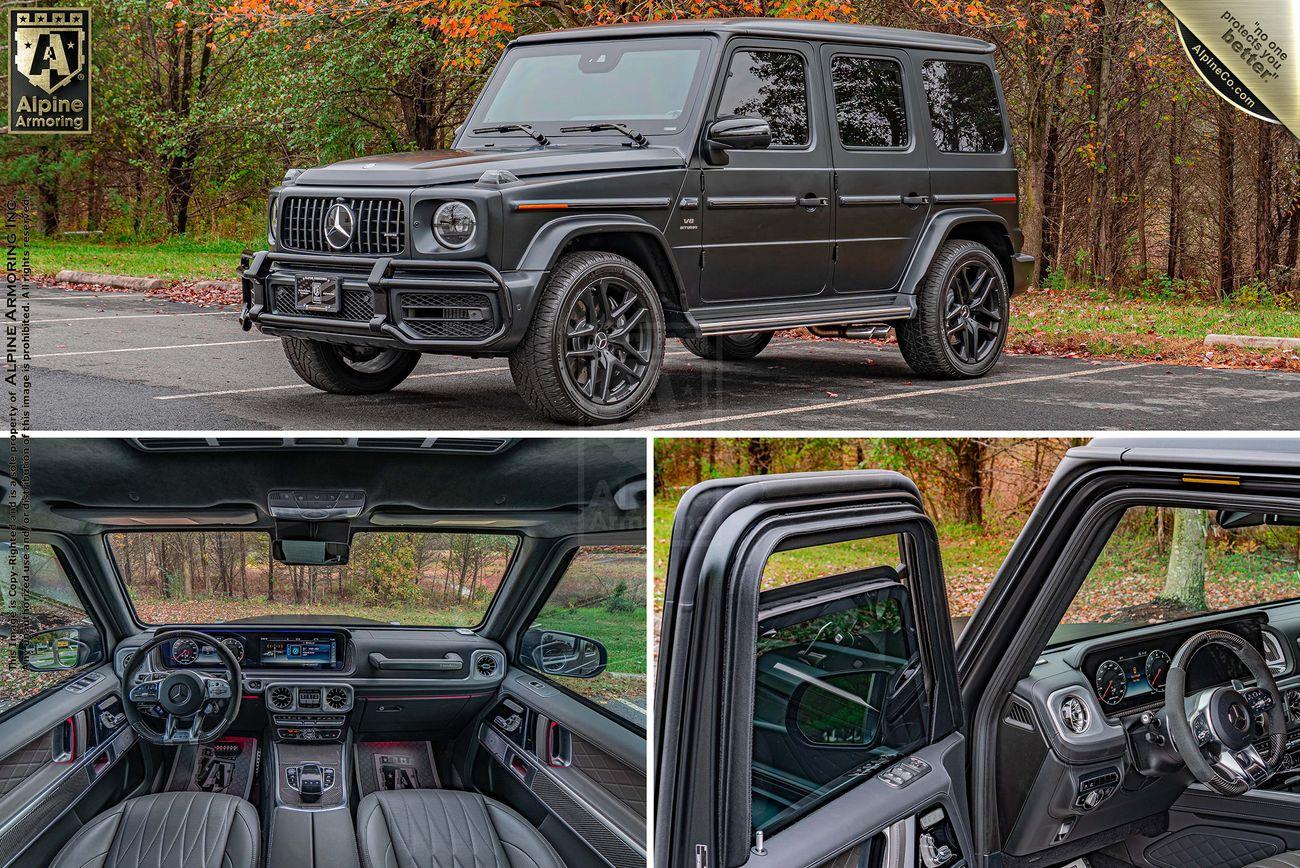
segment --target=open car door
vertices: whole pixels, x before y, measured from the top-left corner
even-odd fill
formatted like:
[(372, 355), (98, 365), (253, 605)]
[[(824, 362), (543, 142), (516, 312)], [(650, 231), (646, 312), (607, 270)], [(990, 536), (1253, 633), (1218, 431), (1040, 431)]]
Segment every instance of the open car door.
[[(911, 481), (892, 472), (854, 471), (782, 475), (706, 482), (687, 491), (675, 516), (666, 581), (656, 700), (656, 796), (655, 859), (666, 868), (737, 868), (742, 865), (958, 868), (971, 850), (964, 739), (961, 728), (951, 629), (935, 530)], [(811, 580), (788, 583), (788, 558), (802, 554), (801, 573), (811, 564), (834, 564)]]

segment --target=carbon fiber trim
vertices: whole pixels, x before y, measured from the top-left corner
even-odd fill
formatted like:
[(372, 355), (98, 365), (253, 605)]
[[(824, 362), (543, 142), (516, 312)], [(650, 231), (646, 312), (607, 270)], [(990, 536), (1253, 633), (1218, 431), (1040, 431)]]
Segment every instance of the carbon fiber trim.
[(646, 868), (646, 859), (610, 830), (602, 821), (571, 797), (545, 773), (538, 773), (533, 776), (531, 788), (534, 793), (548, 808), (615, 868)]

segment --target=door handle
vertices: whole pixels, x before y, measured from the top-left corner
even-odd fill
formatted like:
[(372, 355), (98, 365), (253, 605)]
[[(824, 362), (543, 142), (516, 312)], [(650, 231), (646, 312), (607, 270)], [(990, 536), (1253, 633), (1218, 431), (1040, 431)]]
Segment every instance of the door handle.
[(811, 209), (825, 206), (829, 204), (829, 197), (819, 197), (812, 194), (808, 194), (796, 200), (796, 205), (802, 207)]
[(915, 207), (928, 204), (930, 200), (929, 195), (909, 194), (902, 196), (901, 200), (904, 205), (911, 207)]

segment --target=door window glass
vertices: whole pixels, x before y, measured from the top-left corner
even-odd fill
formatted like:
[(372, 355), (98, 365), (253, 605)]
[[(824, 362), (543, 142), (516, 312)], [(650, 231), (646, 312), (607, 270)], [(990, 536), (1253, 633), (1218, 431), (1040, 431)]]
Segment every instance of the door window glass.
[(907, 144), (909, 136), (905, 107), (901, 66), (896, 61), (840, 54), (832, 59), (832, 77), (836, 106), (837, 126), (841, 143), (848, 147), (900, 147)]
[(732, 58), (719, 109), (719, 116), (760, 117), (766, 120), (771, 128), (773, 146), (806, 146), (809, 142), (809, 114), (805, 63), (801, 55), (786, 51), (745, 50), (736, 52)]
[(926, 742), (925, 696), (916, 631), (908, 593), (891, 561), (864, 570), (860, 559), (853, 570), (831, 577), (782, 586), (761, 592), (757, 648), (752, 757), (752, 827), (770, 835)]
[(646, 633), (646, 547), (628, 544), (579, 547), (544, 605), (522, 638), (519, 663), (553, 680), (611, 714), (644, 730), (647, 710)]
[(930, 60), (924, 63), (922, 78), (927, 97), (934, 141), (940, 152), (997, 153), (1004, 149), (1004, 138), (1002, 117), (992, 70), (989, 66), (979, 63)]
[[(32, 671), (24, 665), (18, 654), (20, 644), (35, 634), (60, 628), (90, 625), (90, 620), (53, 548), (45, 544), (32, 544), (24, 547), (0, 541), (0, 642), (0, 713), (75, 676), (98, 662), (98, 658), (88, 660), (84, 665), (50, 671)], [(75, 647), (65, 644), (58, 651), (74, 655), (69, 662), (75, 662)]]

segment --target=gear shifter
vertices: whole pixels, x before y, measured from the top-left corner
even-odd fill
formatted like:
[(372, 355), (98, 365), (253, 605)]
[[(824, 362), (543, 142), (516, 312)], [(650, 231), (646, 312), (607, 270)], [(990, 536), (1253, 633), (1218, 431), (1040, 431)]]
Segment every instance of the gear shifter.
[(308, 804), (317, 802), (321, 797), (323, 790), (323, 772), (319, 763), (310, 762), (302, 764), (299, 768), (299, 782), (298, 787), (303, 802)]

